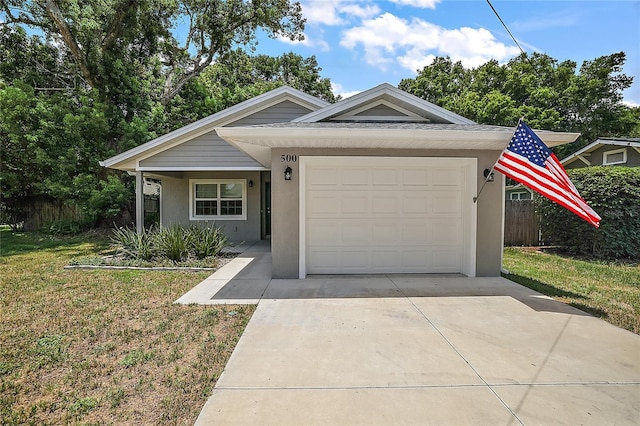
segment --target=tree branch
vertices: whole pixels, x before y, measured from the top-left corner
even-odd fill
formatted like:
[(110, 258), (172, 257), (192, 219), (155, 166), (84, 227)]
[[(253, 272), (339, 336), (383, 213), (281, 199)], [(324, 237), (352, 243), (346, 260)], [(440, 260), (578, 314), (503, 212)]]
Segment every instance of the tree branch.
[(123, 27), (122, 24), (124, 18), (129, 8), (136, 7), (136, 0), (129, 0), (122, 4), (115, 14), (108, 29), (106, 34), (101, 43), (101, 47), (108, 47), (121, 35)]
[(46, 0), (45, 7), (47, 13), (58, 29), (66, 45), (71, 52), (81, 72), (89, 85), (94, 88), (98, 86), (95, 78), (89, 69), (85, 54), (74, 38), (69, 27), (66, 22), (58, 5), (54, 0)]

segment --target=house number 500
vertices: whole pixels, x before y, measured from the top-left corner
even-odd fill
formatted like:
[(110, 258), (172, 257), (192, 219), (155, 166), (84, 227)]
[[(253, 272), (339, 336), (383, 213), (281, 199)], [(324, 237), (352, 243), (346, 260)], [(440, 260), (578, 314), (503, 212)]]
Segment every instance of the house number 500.
[(281, 157), (281, 162), (297, 162), (298, 157), (296, 156), (298, 155), (288, 154), (282, 154)]

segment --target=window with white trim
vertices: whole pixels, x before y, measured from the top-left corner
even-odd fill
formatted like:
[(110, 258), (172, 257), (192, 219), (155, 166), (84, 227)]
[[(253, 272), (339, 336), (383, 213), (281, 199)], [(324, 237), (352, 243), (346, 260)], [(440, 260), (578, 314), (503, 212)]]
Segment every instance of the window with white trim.
[(526, 192), (511, 192), (510, 195), (510, 200), (530, 200), (531, 198), (531, 193), (524, 191)]
[(246, 180), (210, 180), (198, 179), (196, 180), (190, 180), (190, 220), (246, 220)]
[(627, 162), (627, 152), (626, 148), (621, 148), (623, 149), (618, 149), (610, 151), (603, 152), (603, 165), (623, 164)]

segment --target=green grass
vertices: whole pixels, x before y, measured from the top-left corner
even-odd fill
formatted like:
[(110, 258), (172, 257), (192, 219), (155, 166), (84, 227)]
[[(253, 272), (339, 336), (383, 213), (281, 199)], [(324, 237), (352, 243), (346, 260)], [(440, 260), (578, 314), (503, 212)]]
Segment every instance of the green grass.
[(74, 257), (103, 255), (108, 248), (108, 238), (95, 233), (76, 237), (60, 237), (28, 233), (15, 233), (0, 227), (0, 423), (4, 425), (35, 424), (193, 424), (254, 310), (253, 306), (182, 306), (171, 303), (211, 273), (169, 271), (93, 270), (66, 270), (62, 268)]
[(640, 335), (640, 265), (624, 264), (582, 260), (533, 249), (523, 248), (506, 248), (504, 252), (504, 266), (510, 272), (506, 277), (511, 280), (545, 294), (635, 333)]

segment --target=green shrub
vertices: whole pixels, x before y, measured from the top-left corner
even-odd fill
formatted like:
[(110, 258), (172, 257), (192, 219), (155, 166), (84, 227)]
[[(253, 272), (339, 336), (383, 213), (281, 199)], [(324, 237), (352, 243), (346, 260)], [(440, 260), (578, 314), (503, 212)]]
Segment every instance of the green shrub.
[(140, 260), (149, 261), (153, 259), (157, 252), (156, 243), (157, 237), (154, 229), (138, 234), (135, 229), (121, 227), (114, 229), (113, 234), (111, 238), (112, 244), (116, 249), (116, 253), (122, 254), (129, 258)]
[(544, 243), (559, 246), (571, 254), (584, 255), (600, 259), (640, 260), (640, 167), (601, 167), (576, 169), (568, 171), (569, 176), (581, 195), (602, 218), (600, 225), (597, 229), (564, 208), (542, 197), (537, 199), (536, 206), (541, 216), (541, 230)]
[(208, 257), (217, 256), (227, 243), (226, 237), (220, 227), (202, 227), (192, 226), (187, 229), (187, 240), (189, 248), (189, 252), (198, 259), (203, 259)]
[(217, 256), (228, 243), (221, 227), (199, 227), (194, 225), (187, 227), (175, 224), (164, 228), (152, 228), (140, 234), (134, 229), (126, 228), (118, 228), (113, 231), (112, 242), (117, 254), (123, 254), (125, 258), (146, 261), (162, 259), (167, 259), (175, 263), (182, 262), (189, 259), (204, 259), (208, 257)]
[(165, 257), (174, 262), (179, 262), (185, 260), (188, 255), (188, 250), (186, 238), (187, 238), (187, 233), (184, 227), (175, 224), (159, 230), (157, 239), (159, 252), (162, 257)]

